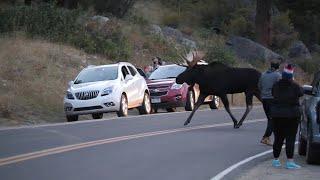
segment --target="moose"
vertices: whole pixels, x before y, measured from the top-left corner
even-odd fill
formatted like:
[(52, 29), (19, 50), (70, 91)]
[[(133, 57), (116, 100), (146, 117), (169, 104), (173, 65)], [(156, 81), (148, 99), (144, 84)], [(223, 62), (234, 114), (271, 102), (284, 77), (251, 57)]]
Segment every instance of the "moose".
[[(177, 84), (181, 84), (186, 83), (191, 86), (195, 84), (199, 84), (200, 94), (194, 108), (188, 118), (183, 125), (188, 125), (190, 122), (195, 112), (204, 101), (208, 95), (213, 95), (218, 96), (221, 100), (226, 110), (230, 116), (234, 124), (234, 128), (239, 128), (248, 114), (252, 110), (253, 96), (258, 98), (261, 102), (260, 91), (258, 87), (258, 84), (261, 73), (255, 69), (251, 68), (237, 68), (228, 66), (220, 62), (212, 62), (207, 65), (201, 65), (197, 63), (205, 56), (197, 51), (191, 51), (187, 56), (179, 54), (181, 58), (185, 60), (188, 66), (186, 70), (177, 76), (176, 81)], [(229, 102), (226, 94), (233, 94), (235, 93), (245, 93), (246, 110), (239, 122), (236, 119), (231, 112), (229, 106)]]

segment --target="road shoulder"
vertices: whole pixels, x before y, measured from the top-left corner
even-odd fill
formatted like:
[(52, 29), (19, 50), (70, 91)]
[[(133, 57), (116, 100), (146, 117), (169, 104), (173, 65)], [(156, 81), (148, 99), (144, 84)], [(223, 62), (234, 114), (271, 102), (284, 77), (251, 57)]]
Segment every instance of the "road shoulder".
[(243, 173), (240, 178), (237, 179), (242, 180), (253, 180), (251, 179), (260, 180), (288, 180), (286, 179), (295, 180), (312, 180), (319, 179), (320, 175), (320, 166), (318, 165), (310, 165), (306, 163), (305, 158), (304, 156), (300, 156), (297, 154), (295, 154), (295, 160), (298, 164), (302, 166), (302, 168), (298, 170), (288, 170), (284, 168), (285, 160), (286, 162), (285, 154), (284, 150), (282, 150), (282, 154), (280, 159), (282, 164), (282, 168), (275, 168), (271, 166), (271, 163), (272, 159), (265, 160)]

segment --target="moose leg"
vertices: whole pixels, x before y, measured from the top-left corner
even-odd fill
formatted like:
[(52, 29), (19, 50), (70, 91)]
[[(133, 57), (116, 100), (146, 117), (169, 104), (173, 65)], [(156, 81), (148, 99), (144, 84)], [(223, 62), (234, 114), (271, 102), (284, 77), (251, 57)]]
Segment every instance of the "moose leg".
[(226, 94), (219, 96), (226, 110), (232, 119), (232, 120), (234, 124), (234, 128), (237, 128), (237, 121), (236, 119), (231, 112), (229, 106), (229, 102)]
[(239, 122), (236, 127), (239, 128), (242, 124), (244, 120), (248, 114), (251, 110), (252, 108), (253, 98), (253, 94), (251, 93), (247, 93), (245, 94), (246, 98), (246, 110), (243, 116)]
[(208, 95), (201, 94), (201, 92), (196, 103), (193, 110), (192, 111), (188, 118), (185, 122), (184, 124), (185, 126), (189, 124), (195, 112), (200, 106), (204, 101), (207, 96)]

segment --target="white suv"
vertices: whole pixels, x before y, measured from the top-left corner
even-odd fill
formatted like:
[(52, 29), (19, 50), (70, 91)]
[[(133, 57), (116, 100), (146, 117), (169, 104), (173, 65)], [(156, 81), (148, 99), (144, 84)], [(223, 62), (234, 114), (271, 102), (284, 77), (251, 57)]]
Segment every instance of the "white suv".
[(64, 109), (68, 121), (78, 121), (78, 115), (91, 114), (94, 119), (99, 119), (103, 117), (103, 113), (108, 112), (117, 112), (117, 116), (127, 116), (128, 112), (128, 109), (138, 107), (140, 114), (149, 114), (151, 110), (149, 91), (144, 78), (138, 73), (136, 68), (131, 63), (121, 62), (116, 64), (97, 66), (89, 66), (81, 71), (74, 81), (69, 82), (69, 86), (64, 99)]

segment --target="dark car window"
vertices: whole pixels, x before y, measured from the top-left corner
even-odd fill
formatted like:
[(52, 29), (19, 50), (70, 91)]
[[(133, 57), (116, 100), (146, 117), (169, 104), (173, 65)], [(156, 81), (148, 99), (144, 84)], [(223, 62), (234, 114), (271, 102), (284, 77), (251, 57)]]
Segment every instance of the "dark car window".
[(113, 80), (117, 79), (118, 75), (118, 67), (116, 66), (110, 66), (110, 67), (92, 68), (83, 70), (79, 75), (75, 81), (74, 84), (78, 84), (92, 82), (100, 81)]
[(129, 70), (130, 71), (132, 76), (135, 76), (137, 73), (135, 69), (131, 66), (127, 66)]
[(144, 76), (142, 77), (147, 78), (147, 76), (143, 70), (139, 68), (137, 68), (137, 70), (141, 76)]
[(122, 66), (121, 71), (123, 75), (124, 80), (129, 73), (126, 67), (124, 66)]
[(186, 67), (177, 65), (170, 65), (166, 66), (161, 66), (158, 68), (153, 72), (151, 74), (149, 77), (149, 79), (162, 79), (171, 78), (175, 78), (181, 73), (186, 70)]

